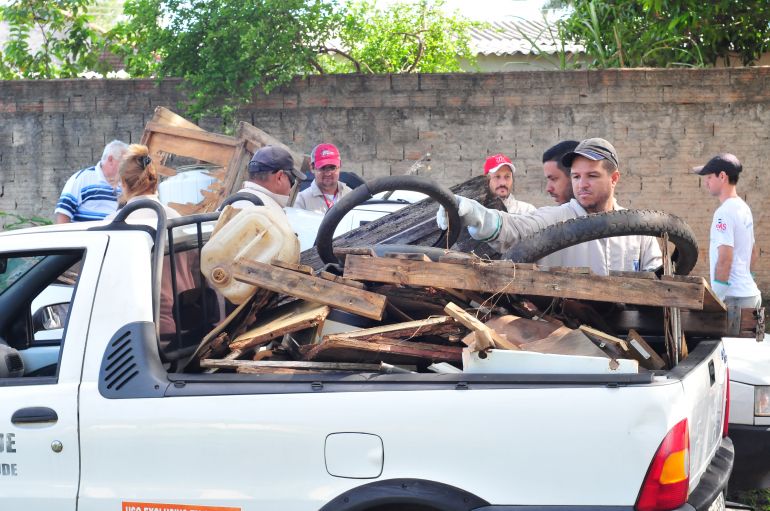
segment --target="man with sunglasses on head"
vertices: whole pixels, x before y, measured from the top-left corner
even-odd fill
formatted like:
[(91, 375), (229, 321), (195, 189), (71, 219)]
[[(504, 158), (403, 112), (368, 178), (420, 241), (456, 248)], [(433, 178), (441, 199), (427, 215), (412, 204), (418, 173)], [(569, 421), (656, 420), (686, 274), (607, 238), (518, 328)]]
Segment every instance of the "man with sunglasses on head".
[(324, 214), (340, 199), (352, 191), (347, 185), (339, 180), (341, 161), (339, 151), (333, 144), (324, 143), (316, 146), (311, 153), (311, 165), (315, 179), (308, 188), (300, 192), (295, 203), (295, 207)]
[[(256, 151), (248, 165), (249, 180), (244, 181), (243, 186), (238, 192), (248, 193), (256, 196), (261, 199), (265, 206), (285, 216), (283, 208), (287, 206), (291, 189), (296, 179), (305, 179), (304, 173), (295, 168), (294, 160), (288, 151), (278, 146), (265, 146)], [(244, 200), (235, 202), (233, 206), (239, 208), (247, 207), (250, 203)]]

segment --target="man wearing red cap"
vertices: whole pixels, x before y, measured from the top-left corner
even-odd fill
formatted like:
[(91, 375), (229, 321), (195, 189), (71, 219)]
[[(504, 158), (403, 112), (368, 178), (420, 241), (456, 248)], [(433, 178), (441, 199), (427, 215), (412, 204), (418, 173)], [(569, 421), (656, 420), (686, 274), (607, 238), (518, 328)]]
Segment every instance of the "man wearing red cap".
[(514, 179), (515, 167), (509, 158), (503, 154), (499, 153), (488, 157), (485, 162), (484, 173), (487, 177), (489, 190), (490, 194), (500, 199), (509, 213), (524, 214), (534, 211), (536, 208), (531, 204), (521, 201), (515, 199), (512, 191)]
[(352, 191), (347, 185), (339, 180), (341, 161), (339, 151), (333, 144), (324, 143), (316, 146), (311, 153), (311, 166), (315, 178), (308, 188), (299, 193), (295, 203), (295, 207), (324, 214), (340, 199)]

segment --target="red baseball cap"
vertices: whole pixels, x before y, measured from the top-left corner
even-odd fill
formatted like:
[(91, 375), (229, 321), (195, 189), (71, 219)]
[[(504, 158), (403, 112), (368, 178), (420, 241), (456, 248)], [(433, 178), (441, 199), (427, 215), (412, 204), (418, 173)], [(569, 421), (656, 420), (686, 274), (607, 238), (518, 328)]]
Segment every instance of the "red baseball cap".
[(509, 166), (512, 173), (515, 173), (515, 167), (510, 159), (502, 153), (498, 153), (487, 158), (484, 167), (484, 175), (493, 174), (503, 166)]
[(339, 167), (341, 162), (339, 151), (335, 145), (327, 143), (323, 143), (316, 146), (311, 153), (311, 163), (314, 169), (319, 169), (329, 165), (334, 165)]

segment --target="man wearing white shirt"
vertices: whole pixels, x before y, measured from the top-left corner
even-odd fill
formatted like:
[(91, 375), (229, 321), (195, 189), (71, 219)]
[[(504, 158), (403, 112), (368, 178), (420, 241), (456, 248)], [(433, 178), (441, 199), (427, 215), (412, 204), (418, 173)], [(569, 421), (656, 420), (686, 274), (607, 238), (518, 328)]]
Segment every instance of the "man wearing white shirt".
[(739, 308), (759, 307), (761, 303), (761, 294), (754, 280), (751, 270), (757, 256), (754, 237), (752, 212), (743, 199), (738, 196), (736, 187), (742, 166), (737, 157), (728, 153), (723, 153), (714, 157), (704, 165), (693, 169), (695, 173), (704, 177), (704, 184), (711, 195), (719, 199), (720, 205), (715, 211), (711, 224), (709, 254), (711, 285), (715, 292), (728, 306), (728, 315), (729, 331), (735, 331), (735, 322), (740, 320)]
[[(575, 197), (562, 205), (540, 208), (529, 214), (512, 214), (486, 208), (474, 200), (456, 196), (461, 219), (472, 238), (488, 243), (494, 249), (504, 254), (519, 240), (558, 223), (590, 214), (625, 209), (618, 205), (614, 197), (614, 189), (620, 178), (618, 155), (611, 143), (599, 137), (582, 141), (575, 149), (563, 156), (562, 163), (571, 169), (572, 186)], [(656, 239), (649, 236), (634, 235), (605, 238), (586, 242), (566, 248), (546, 257), (539, 263), (551, 266), (588, 267), (596, 274), (608, 275), (610, 270), (627, 271), (645, 271), (657, 269), (662, 263), (661, 250)], [(440, 228), (445, 228), (446, 212), (440, 207), (436, 218)]]

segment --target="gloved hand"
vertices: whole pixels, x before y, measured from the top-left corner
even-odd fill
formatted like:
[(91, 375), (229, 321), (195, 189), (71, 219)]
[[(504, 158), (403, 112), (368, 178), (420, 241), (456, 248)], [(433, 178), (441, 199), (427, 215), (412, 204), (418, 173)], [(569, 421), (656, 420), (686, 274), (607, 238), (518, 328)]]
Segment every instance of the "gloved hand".
[[(458, 206), (458, 211), (462, 224), (468, 228), (468, 232), (474, 239), (481, 240), (486, 240), (495, 236), (499, 231), (501, 221), (499, 215), (493, 210), (489, 210), (476, 201), (471, 199), (455, 195)], [(442, 205), (438, 210), (436, 219), (438, 227), (444, 230), (448, 229), (448, 216)]]

